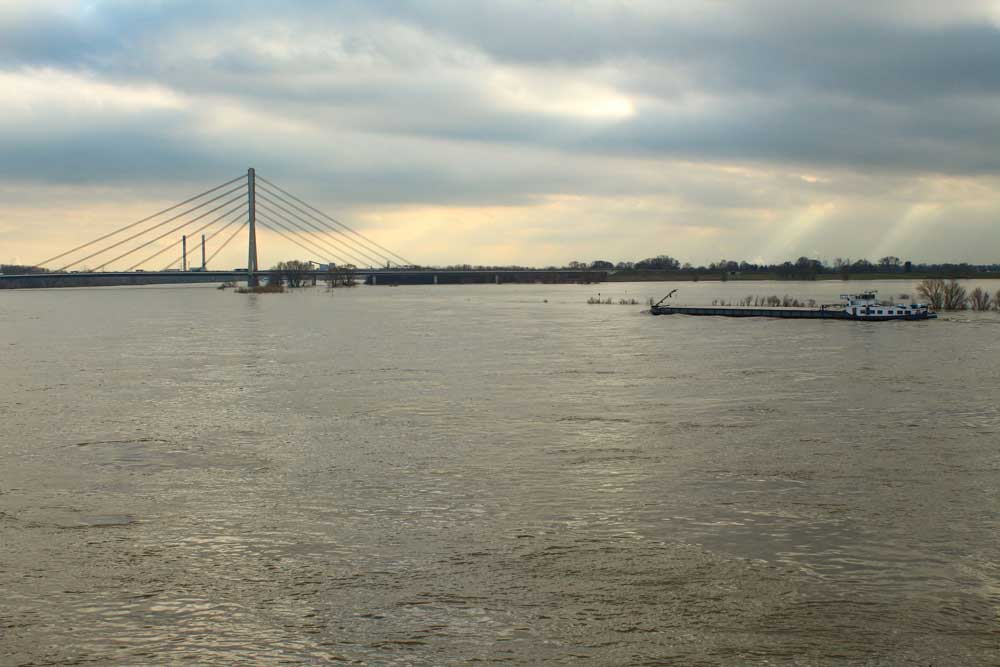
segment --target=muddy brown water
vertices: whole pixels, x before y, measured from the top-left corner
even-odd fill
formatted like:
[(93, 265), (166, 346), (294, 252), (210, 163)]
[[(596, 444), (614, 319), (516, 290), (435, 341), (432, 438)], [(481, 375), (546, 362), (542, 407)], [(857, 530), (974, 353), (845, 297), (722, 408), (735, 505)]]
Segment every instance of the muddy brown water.
[[(238, 295), (202, 286), (0, 292), (0, 665), (273, 664), (463, 665), (467, 663), (637, 665), (997, 665), (1000, 659), (1000, 314), (957, 313), (932, 322), (863, 323), (643, 315), (641, 306), (587, 305), (587, 297), (658, 298), (663, 284), (583, 286), (503, 285), (300, 290), (284, 295)], [(683, 284), (679, 297), (690, 304), (776, 293), (828, 301), (855, 284), (829, 283)], [(906, 283), (880, 283), (882, 295), (914, 291)]]

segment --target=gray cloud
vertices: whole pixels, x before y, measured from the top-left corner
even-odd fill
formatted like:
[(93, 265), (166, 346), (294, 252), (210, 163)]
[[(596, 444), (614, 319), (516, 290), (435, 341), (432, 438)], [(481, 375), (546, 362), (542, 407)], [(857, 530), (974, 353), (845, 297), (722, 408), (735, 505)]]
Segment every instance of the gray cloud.
[[(838, 3), (825, 6), (780, 0), (724, 4), (629, 2), (360, 2), (181, 2), (168, 3), (97, 2), (71, 6), (45, 3), (0, 12), (0, 74), (44, 81), (51, 73), (79, 80), (79, 97), (56, 90), (0, 116), (0, 177), (9, 183), (185, 184), (228, 176), (250, 164), (348, 211), (390, 205), (526, 206), (552, 196), (647, 197), (670, 202), (676, 215), (698, 216), (705, 228), (730, 228), (769, 206), (778, 217), (819, 199), (839, 201), (844, 216), (864, 217), (851, 201), (939, 175), (991, 181), (1000, 170), (1000, 34), (987, 2), (938, 13), (918, 2)], [(762, 185), (714, 171), (728, 164), (773, 174)], [(143, 99), (114, 103), (115, 90), (153, 90)], [(815, 170), (831, 176), (807, 185), (794, 175)], [(958, 223), (982, 216), (955, 208)], [(683, 174), (684, 164), (701, 165), (702, 172)], [(177, 99), (162, 104), (153, 99), (160, 94)]]
[[(74, 22), (64, 16), (30, 15), (4, 31), (5, 59), (10, 63), (88, 68), (111, 78), (161, 82), (196, 95), (225, 94), (305, 116), (325, 111), (356, 117), (358, 126), (375, 131), (410, 133), (456, 140), (543, 143), (568, 150), (653, 152), (672, 156), (780, 160), (953, 171), (995, 170), (981, 143), (985, 136), (1000, 136), (996, 101), (1000, 91), (1000, 32), (992, 24), (910, 25), (865, 15), (804, 13), (797, 3), (774, 3), (764, 12), (739, 4), (728, 16), (682, 21), (671, 15), (657, 20), (614, 4), (524, 3), (263, 3), (250, 7), (225, 3), (129, 4), (101, 3)], [(480, 75), (486, 62), (540, 67), (559, 65), (567, 76), (589, 76), (575, 68), (612, 64), (618, 71), (606, 83), (647, 101), (636, 117), (594, 137), (572, 120), (498, 109), (482, 98)], [(676, 118), (658, 113), (656, 102), (668, 103), (693, 92), (718, 97), (719, 107), (706, 115)]]

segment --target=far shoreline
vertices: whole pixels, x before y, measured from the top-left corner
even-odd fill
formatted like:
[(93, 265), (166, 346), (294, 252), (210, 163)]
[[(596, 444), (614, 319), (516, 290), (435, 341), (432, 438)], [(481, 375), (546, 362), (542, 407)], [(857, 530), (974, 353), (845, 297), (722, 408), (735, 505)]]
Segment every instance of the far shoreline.
[(835, 281), (840, 282), (871, 281), (899, 281), (932, 279), (983, 280), (1000, 280), (1000, 272), (965, 274), (960, 275), (937, 272), (903, 272), (850, 274), (846, 277), (840, 274), (816, 274), (811, 276), (793, 277), (780, 277), (774, 272), (735, 272), (728, 274), (649, 270), (633, 270), (618, 270), (608, 275), (604, 282), (703, 282), (755, 281), (790, 282)]

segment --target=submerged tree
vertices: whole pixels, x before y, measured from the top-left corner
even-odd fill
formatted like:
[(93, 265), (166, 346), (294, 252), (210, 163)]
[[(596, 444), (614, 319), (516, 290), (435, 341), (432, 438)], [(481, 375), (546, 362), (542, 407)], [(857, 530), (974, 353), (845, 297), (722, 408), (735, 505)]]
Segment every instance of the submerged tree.
[(945, 282), (940, 279), (925, 279), (917, 286), (917, 291), (921, 299), (929, 305), (933, 310), (939, 310), (943, 308), (944, 302)]
[(944, 310), (962, 310), (966, 309), (967, 295), (965, 288), (960, 285), (957, 280), (953, 279), (946, 284), (944, 292)]
[(354, 272), (356, 267), (352, 265), (347, 265), (337, 266), (331, 265), (328, 269), (326, 280), (330, 288), (341, 287), (352, 287), (356, 285), (356, 281)]
[(282, 282), (293, 288), (300, 287), (304, 284), (308, 272), (312, 270), (312, 265), (308, 262), (297, 260), (282, 261), (272, 267), (272, 271), (276, 272), (277, 280), (279, 284)]
[(969, 302), (972, 309), (978, 311), (987, 311), (993, 308), (993, 296), (988, 292), (977, 286), (969, 295)]

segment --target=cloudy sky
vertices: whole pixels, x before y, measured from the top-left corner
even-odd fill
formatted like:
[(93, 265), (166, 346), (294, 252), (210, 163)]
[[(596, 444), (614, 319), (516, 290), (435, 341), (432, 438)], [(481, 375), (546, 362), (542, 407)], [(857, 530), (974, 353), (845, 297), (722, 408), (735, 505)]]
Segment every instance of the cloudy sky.
[[(244, 172), (247, 166), (420, 263), (515, 263), (540, 265), (590, 259), (628, 260), (663, 253), (696, 263), (729, 258), (772, 261), (803, 256), (1000, 262), (1000, 0), (945, 3), (911, 0), (853, 2), (634, 0), (389, 1), (0, 0), (0, 262), (35, 262)], [(279, 239), (261, 240), (261, 265), (303, 254)], [(246, 254), (234, 245), (229, 263)]]

